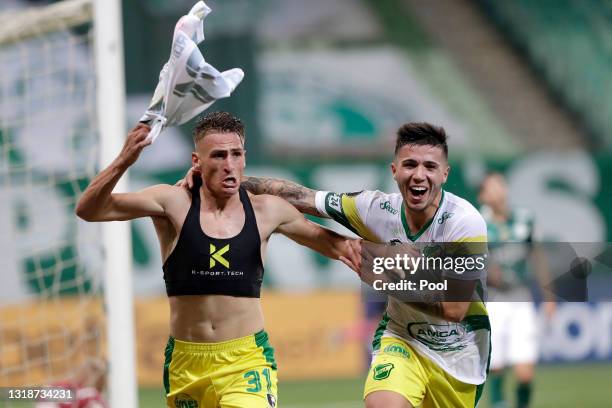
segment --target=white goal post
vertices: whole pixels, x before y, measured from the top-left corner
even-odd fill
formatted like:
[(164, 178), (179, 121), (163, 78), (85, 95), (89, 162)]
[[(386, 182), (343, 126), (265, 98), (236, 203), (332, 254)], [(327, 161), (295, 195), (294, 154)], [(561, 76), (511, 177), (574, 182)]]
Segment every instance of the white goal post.
[[(129, 224), (125, 222), (113, 222), (103, 224), (104, 246), (106, 250), (105, 293), (108, 321), (109, 374), (110, 407), (138, 407), (135, 363), (134, 316), (132, 277), (132, 250)], [(125, 108), (125, 93), (123, 51), (123, 38), (120, 0), (94, 0), (94, 35), (97, 87), (97, 115), (101, 139), (100, 162), (102, 168), (108, 165), (120, 151), (124, 141), (126, 131)], [(127, 191), (128, 178), (127, 171), (115, 187), (117, 192)]]
[[(137, 408), (130, 226), (125, 221), (86, 226), (70, 213), (87, 180), (112, 160), (120, 150), (126, 135), (121, 0), (65, 0), (49, 5), (25, 8), (20, 0), (8, 0), (10, 10), (0, 5), (0, 213), (0, 262), (6, 278), (0, 290), (0, 386), (51, 383), (72, 372), (71, 363), (99, 356), (108, 360), (107, 380), (111, 407)], [(126, 191), (127, 174), (117, 186), (116, 191)], [(53, 327), (53, 333), (40, 334), (39, 327)], [(103, 286), (104, 308), (98, 299)]]

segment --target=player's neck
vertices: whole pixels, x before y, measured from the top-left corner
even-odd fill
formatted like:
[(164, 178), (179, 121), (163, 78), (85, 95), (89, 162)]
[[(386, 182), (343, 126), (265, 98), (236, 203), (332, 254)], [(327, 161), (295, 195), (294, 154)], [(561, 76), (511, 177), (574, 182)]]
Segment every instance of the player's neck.
[(424, 210), (420, 211), (411, 211), (407, 205), (405, 205), (406, 216), (408, 224), (411, 234), (415, 234), (419, 232), (435, 215), (441, 203), (442, 194), (442, 190), (440, 189), (433, 201)]
[(510, 213), (509, 208), (506, 206), (501, 206), (499, 207), (493, 208), (493, 219), (498, 222), (504, 222), (508, 221)]
[(232, 210), (237, 207), (242, 208), (238, 191), (230, 196), (217, 194), (209, 189), (204, 183), (200, 189), (201, 209), (207, 212), (216, 213), (221, 213)]

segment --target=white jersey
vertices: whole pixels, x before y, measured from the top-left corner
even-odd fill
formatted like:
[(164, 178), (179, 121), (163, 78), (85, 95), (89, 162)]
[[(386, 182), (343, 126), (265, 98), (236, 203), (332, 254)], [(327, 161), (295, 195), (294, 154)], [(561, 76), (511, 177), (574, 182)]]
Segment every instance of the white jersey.
[[(477, 242), (486, 244), (478, 246), (486, 251), (487, 229), (486, 224), (479, 212), (468, 201), (443, 190), (440, 206), (434, 216), (417, 234), (410, 235), (401, 193), (389, 194), (378, 191), (364, 191), (357, 193), (341, 194), (319, 191), (316, 196), (316, 208), (368, 241), (383, 243), (397, 242), (423, 244), (435, 242), (442, 243)], [(374, 350), (382, 332), (384, 336), (399, 337), (406, 341), (415, 349), (460, 381), (471, 384), (482, 384), (486, 379), (490, 350), (490, 326), (485, 305), (481, 300), (472, 302), (465, 319), (459, 323), (450, 322), (424, 313), (394, 298), (389, 296), (386, 313), (374, 341)], [(476, 280), (484, 287), (483, 271), (476, 274), (452, 274), (454, 279)]]

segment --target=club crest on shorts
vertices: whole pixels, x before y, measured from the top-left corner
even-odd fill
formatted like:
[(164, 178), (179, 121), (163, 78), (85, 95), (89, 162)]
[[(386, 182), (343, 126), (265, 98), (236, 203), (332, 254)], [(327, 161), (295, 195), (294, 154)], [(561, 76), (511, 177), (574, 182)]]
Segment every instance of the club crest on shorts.
[(376, 380), (382, 380), (388, 378), (391, 372), (394, 367), (394, 363), (386, 363), (384, 364), (379, 364), (374, 367), (373, 372), (373, 379)]
[(270, 408), (275, 408), (276, 406), (276, 397), (272, 394), (268, 393), (267, 396), (267, 400)]
[(176, 396), (174, 402), (175, 408), (197, 408), (199, 407), (198, 402), (189, 395), (185, 393), (181, 393)]

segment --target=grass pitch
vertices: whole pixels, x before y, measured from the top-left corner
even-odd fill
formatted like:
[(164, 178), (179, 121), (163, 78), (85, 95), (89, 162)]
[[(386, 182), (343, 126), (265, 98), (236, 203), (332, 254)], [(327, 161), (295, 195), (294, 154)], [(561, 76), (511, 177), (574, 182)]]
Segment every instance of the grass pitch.
[[(537, 369), (536, 380), (534, 386), (534, 398), (532, 406), (539, 408), (597, 408), (611, 406), (612, 394), (612, 364), (581, 364), (579, 365), (556, 365), (542, 366)], [(279, 385), (279, 408), (352, 408), (363, 407), (361, 400), (363, 385), (363, 378), (334, 380), (300, 381), (282, 381), (282, 370)], [(163, 389), (140, 389), (140, 408), (164, 407)], [(506, 394), (512, 407), (514, 399), (514, 383), (510, 378), (506, 383)], [(478, 408), (489, 408), (487, 391), (486, 389)]]

